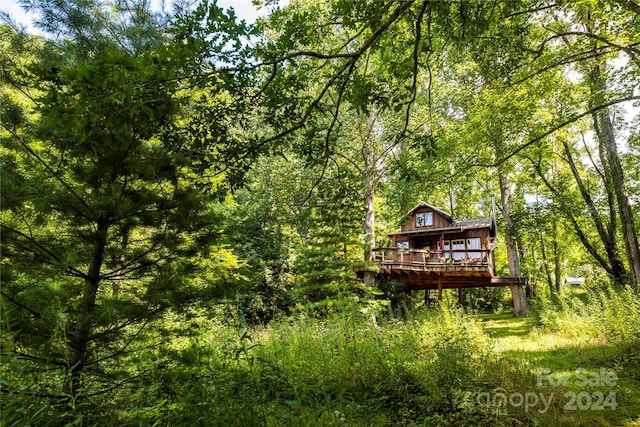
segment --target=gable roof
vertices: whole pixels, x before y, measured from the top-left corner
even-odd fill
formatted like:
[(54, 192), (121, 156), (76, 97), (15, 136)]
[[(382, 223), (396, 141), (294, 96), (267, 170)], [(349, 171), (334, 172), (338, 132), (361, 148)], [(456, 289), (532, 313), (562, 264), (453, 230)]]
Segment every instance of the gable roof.
[(453, 221), (453, 219), (451, 215), (445, 212), (438, 208), (428, 204), (423, 201), (422, 201), (412, 209), (404, 216), (402, 217), (401, 222), (402, 222), (407, 219), (406, 218), (410, 216), (417, 210), (421, 208), (427, 208), (431, 209), (436, 212), (448, 219), (449, 221)]
[(434, 206), (430, 205), (422, 201), (408, 212), (401, 220), (402, 223), (410, 216), (414, 214), (416, 210), (423, 208), (430, 209), (445, 217), (450, 223), (443, 227), (419, 229), (420, 230), (402, 231), (388, 234), (389, 236), (398, 235), (428, 235), (436, 233), (447, 232), (463, 231), (471, 229), (489, 228), (491, 237), (497, 237), (497, 226), (495, 217), (489, 217), (465, 219), (453, 219), (451, 215)]

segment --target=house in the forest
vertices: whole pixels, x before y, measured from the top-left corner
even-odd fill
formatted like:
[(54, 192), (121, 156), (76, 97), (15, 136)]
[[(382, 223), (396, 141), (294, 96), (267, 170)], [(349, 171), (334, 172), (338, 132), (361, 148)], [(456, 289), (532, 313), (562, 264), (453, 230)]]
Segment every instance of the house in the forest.
[(495, 277), (494, 258), (493, 252), (497, 245), (497, 229), (495, 217), (467, 219), (455, 219), (447, 213), (422, 201), (402, 219), (401, 231), (389, 235), (392, 243), (391, 247), (374, 249), (374, 261), (378, 268), (376, 278), (380, 280), (395, 280), (403, 283), (405, 291), (438, 289), (438, 299), (442, 298), (442, 290), (449, 288), (458, 289), (460, 303), (462, 299), (462, 289), (472, 287), (521, 285), (521, 278), (505, 277)]

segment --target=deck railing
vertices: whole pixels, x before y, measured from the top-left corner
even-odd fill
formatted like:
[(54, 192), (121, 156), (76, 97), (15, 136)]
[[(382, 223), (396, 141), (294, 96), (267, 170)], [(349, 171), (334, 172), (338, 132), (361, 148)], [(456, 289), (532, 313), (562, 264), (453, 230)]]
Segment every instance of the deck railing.
[(490, 249), (450, 249), (442, 251), (430, 251), (417, 249), (397, 248), (388, 248), (377, 248), (373, 250), (375, 263), (379, 265), (400, 264), (434, 266), (443, 265), (469, 265), (488, 266), (490, 258)]

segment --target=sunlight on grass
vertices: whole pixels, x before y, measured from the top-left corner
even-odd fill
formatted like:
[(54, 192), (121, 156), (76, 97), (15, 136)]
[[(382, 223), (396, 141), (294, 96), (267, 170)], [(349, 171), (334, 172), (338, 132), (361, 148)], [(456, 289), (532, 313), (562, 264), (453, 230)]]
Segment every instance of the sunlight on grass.
[[(515, 318), (508, 315), (487, 315), (474, 317), (490, 338), (497, 361), (494, 367), (494, 377), (511, 386), (510, 391), (519, 390), (530, 398), (546, 397), (550, 402), (548, 407), (541, 408), (540, 404), (533, 409), (510, 408), (516, 417), (523, 416), (534, 424), (578, 426), (640, 425), (640, 362), (638, 337), (635, 333), (640, 314), (636, 311), (637, 297), (626, 293), (591, 293), (581, 290), (556, 307), (545, 305), (542, 313), (527, 319)], [(528, 380), (524, 373), (527, 369), (530, 373)]]

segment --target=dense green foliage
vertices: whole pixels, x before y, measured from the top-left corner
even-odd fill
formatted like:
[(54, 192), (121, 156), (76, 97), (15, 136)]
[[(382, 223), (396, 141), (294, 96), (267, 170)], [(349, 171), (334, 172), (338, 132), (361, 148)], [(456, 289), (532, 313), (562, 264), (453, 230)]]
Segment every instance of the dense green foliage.
[[(407, 319), (373, 322), (352, 307), (322, 319), (297, 316), (273, 322), (267, 327), (249, 328), (236, 315), (219, 313), (215, 320), (197, 314), (188, 322), (191, 332), (179, 339), (163, 342), (127, 360), (127, 365), (145, 366), (145, 370), (125, 387), (117, 387), (73, 408), (77, 421), (92, 425), (326, 425), (512, 425), (517, 422), (526, 425), (617, 425), (633, 420), (640, 405), (638, 386), (640, 379), (639, 298), (630, 291), (605, 293), (596, 289), (570, 297), (573, 303), (558, 305), (547, 303), (537, 308), (537, 320), (511, 321), (504, 317), (469, 316), (453, 309), (416, 312)], [(542, 404), (526, 412), (520, 405), (495, 406), (478, 404), (477, 393), (501, 390), (512, 392), (555, 392), (559, 397), (573, 388), (550, 388), (536, 383), (540, 370), (598, 372), (600, 368), (614, 371), (619, 379), (615, 387), (595, 391), (617, 391), (617, 410), (563, 412), (563, 400), (558, 401), (541, 414)], [(46, 400), (27, 393), (24, 373), (19, 374), (20, 361), (7, 362), (18, 377), (6, 377), (3, 422), (20, 424), (59, 425), (58, 415)], [(180, 319), (169, 315), (162, 321), (167, 327)]]
[[(58, 29), (71, 39), (36, 42), (10, 28), (2, 28), (10, 43), (32, 47), (17, 58), (3, 57), (7, 65), (15, 61), (19, 65), (9, 70), (3, 90), (3, 109), (15, 112), (3, 115), (2, 237), (3, 241), (2, 282), (4, 332), (12, 335), (14, 356), (30, 361), (29, 374), (45, 376), (44, 387), (29, 383), (28, 389), (59, 398), (63, 407), (135, 375), (123, 368), (117, 358), (140, 347), (138, 340), (149, 323), (166, 310), (183, 311), (185, 307), (220, 297), (238, 261), (218, 240), (223, 225), (221, 204), (235, 174), (219, 175), (221, 167), (207, 157), (230, 155), (229, 141), (234, 139), (230, 119), (239, 120), (243, 102), (234, 103), (243, 81), (215, 81), (185, 89), (195, 71), (188, 62), (203, 46), (184, 47), (179, 20), (173, 35), (150, 18), (145, 8), (115, 10), (86, 8), (83, 3), (70, 10), (44, 2), (41, 6), (43, 13), (57, 13)], [(92, 20), (101, 17), (114, 22), (107, 29)], [(87, 18), (86, 28), (77, 28), (75, 14)], [(199, 114), (207, 112), (206, 122)], [(212, 50), (206, 55), (217, 58)]]
[[(42, 36), (30, 35), (8, 23), (0, 26), (1, 303), (1, 425), (442, 425), (585, 424), (586, 414), (564, 415), (560, 403), (543, 413), (473, 405), (474, 393), (499, 389), (530, 391), (539, 365), (567, 371), (575, 367), (614, 369), (622, 378), (619, 392), (626, 409), (601, 412), (596, 421), (631, 422), (640, 404), (632, 389), (638, 378), (640, 252), (638, 247), (640, 138), (638, 132), (640, 9), (630, 0), (523, 1), (323, 0), (264, 1), (273, 9), (250, 26), (212, 1), (174, 3), (171, 13), (141, 0), (32, 0)], [(453, 295), (446, 291), (441, 311), (428, 311), (421, 291), (409, 297), (397, 292), (401, 283), (373, 281), (372, 248), (389, 245), (388, 233), (398, 231), (399, 219), (422, 199), (460, 218), (490, 216), (497, 203), (500, 243), (495, 253), (497, 274), (527, 277), (532, 316), (516, 324), (525, 332), (497, 336), (488, 314), (523, 313), (503, 288), (469, 290), (464, 296), (465, 313), (448, 306)], [(568, 357), (528, 346), (541, 337), (557, 341)], [(568, 276), (585, 277), (584, 292), (563, 285)]]

